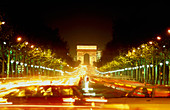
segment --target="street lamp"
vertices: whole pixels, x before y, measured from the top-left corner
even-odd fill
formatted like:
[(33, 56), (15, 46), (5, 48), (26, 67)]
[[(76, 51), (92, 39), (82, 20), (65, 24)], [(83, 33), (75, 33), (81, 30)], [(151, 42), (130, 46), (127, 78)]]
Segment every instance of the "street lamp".
[(3, 21), (2, 23), (4, 26), (5, 22), (5, 21)]
[(170, 34), (170, 29), (168, 29), (168, 33)]
[(28, 42), (25, 42), (25, 45), (28, 45)]
[(34, 45), (31, 45), (31, 48), (34, 48)]
[(4, 25), (5, 23), (5, 21), (0, 21), (0, 25)]
[(1, 25), (4, 25), (6, 23), (4, 21), (0, 21), (0, 32), (2, 29)]
[[(156, 82), (154, 81), (154, 77), (157, 76), (157, 74), (155, 75), (155, 72), (154, 72), (154, 67), (155, 67), (154, 60), (156, 58), (154, 57), (154, 46), (153, 43), (155, 44), (155, 42), (152, 41), (149, 41), (150, 46), (151, 45), (151, 51), (152, 51), (152, 65), (149, 66), (152, 68), (152, 72), (151, 72), (151, 75), (152, 77), (151, 77), (151, 80), (153, 85)], [(155, 76), (154, 75), (155, 75)], [(155, 79), (156, 80), (156, 79)]]
[(157, 40), (161, 40), (161, 37), (159, 36), (157, 36)]
[(152, 45), (154, 43), (151, 41), (149, 41), (149, 44)]
[(146, 46), (143, 44), (142, 47), (143, 48)]
[(17, 40), (19, 42), (23, 39), (20, 37), (18, 37)]

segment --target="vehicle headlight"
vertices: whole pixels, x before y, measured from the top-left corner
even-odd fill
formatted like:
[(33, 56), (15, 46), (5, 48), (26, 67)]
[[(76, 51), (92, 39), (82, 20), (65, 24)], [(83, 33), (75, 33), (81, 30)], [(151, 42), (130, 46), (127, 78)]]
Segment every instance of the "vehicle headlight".
[(75, 99), (71, 98), (63, 98), (63, 102), (75, 102)]
[(1, 98), (0, 99), (0, 103), (6, 103), (7, 101), (7, 99)]

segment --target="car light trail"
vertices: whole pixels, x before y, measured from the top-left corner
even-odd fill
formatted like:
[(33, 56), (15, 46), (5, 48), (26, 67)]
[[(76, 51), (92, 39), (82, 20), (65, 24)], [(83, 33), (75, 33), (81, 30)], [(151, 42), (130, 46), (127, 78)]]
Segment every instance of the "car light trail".
[(118, 109), (123, 110), (129, 110), (130, 108), (128, 104), (107, 104), (102, 106), (105, 108), (117, 109), (120, 110)]
[(12, 92), (18, 91), (18, 89), (11, 89), (13, 90), (9, 90), (4, 92), (0, 92), (0, 97), (1, 97)]
[(89, 90), (93, 90), (93, 88), (84, 88), (81, 90), (88, 91)]
[(86, 101), (89, 102), (107, 102), (107, 100), (105, 99), (91, 98), (86, 98)]
[(63, 98), (63, 102), (75, 102), (75, 99), (71, 98)]
[[(40, 108), (63, 108), (68, 107), (81, 108), (87, 108), (91, 107), (94, 108), (91, 106), (79, 106), (75, 105), (77, 106), (73, 105), (69, 106), (71, 105), (14, 105), (2, 104), (4, 105), (0, 105), (0, 108), (11, 107), (16, 107), (29, 108), (27, 107), (33, 108), (31, 107)], [(95, 106), (95, 108), (102, 108), (99, 106)]]
[(1, 84), (0, 88), (0, 92), (4, 92), (2, 91), (7, 90), (17, 87), (22, 87), (34, 85), (36, 86), (37, 85), (77, 85), (77, 82), (79, 82), (79, 77), (73, 77), (69, 78), (63, 78), (59, 80), (34, 80), (36, 79), (30, 80), (23, 80), (11, 82), (3, 84)]
[(7, 99), (1, 98), (0, 99), (0, 103), (6, 102), (5, 103), (7, 102)]
[(131, 85), (127, 84), (124, 86), (131, 87), (133, 87)]
[(11, 102), (7, 102), (3, 103), (0, 103), (0, 105), (12, 104), (14, 103)]
[(88, 96), (95, 96), (97, 94), (93, 93), (83, 93), (83, 95)]

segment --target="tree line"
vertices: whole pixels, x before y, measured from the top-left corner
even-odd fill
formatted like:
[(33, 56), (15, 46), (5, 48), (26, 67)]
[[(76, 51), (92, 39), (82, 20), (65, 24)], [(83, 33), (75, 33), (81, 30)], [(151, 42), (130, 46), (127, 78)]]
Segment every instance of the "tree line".
[(155, 84), (169, 84), (170, 82), (170, 68), (169, 64), (170, 60), (170, 37), (169, 32), (170, 30), (168, 30), (167, 34), (161, 35), (163, 36), (158, 36), (150, 41), (142, 44), (136, 47), (126, 48), (120, 49), (116, 51), (113, 51), (118, 55), (112, 55), (114, 54), (113, 52), (110, 58), (110, 59), (106, 57), (102, 59), (107, 59), (111, 61), (107, 62), (104, 62), (102, 66), (101, 64), (103, 63), (99, 62), (98, 63), (98, 70), (102, 72), (117, 70), (124, 69), (124, 71), (118, 73), (125, 76), (126, 75), (139, 81), (144, 82)]
[(3, 16), (0, 16), (0, 73), (1, 77), (17, 76), (21, 76), (38, 75), (38, 74), (45, 75), (55, 75), (60, 72), (61, 74), (61, 71), (57, 71), (57, 70), (68, 71), (73, 71), (75, 67), (79, 65), (77, 61), (76, 63), (71, 56), (69, 54), (69, 48), (67, 44), (59, 35), (59, 30), (57, 29), (53, 30), (45, 26), (43, 26), (39, 29), (34, 29), (36, 28), (29, 30), (28, 28), (24, 29), (21, 26), (10, 24), (7, 19), (3, 25), (2, 22), (4, 21)]

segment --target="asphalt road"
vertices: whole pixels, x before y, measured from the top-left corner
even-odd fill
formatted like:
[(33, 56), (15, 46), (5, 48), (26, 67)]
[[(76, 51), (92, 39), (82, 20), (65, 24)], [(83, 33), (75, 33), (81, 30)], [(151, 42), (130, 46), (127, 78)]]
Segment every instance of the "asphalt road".
[(93, 88), (93, 90), (89, 90), (90, 93), (95, 93), (95, 96), (104, 96), (106, 98), (112, 98), (121, 97), (125, 95), (126, 93), (126, 92), (115, 89), (111, 88), (113, 87), (108, 87), (103, 84), (104, 83), (96, 82), (92, 79), (94, 78), (90, 78), (91, 80), (89, 82), (89, 88)]

